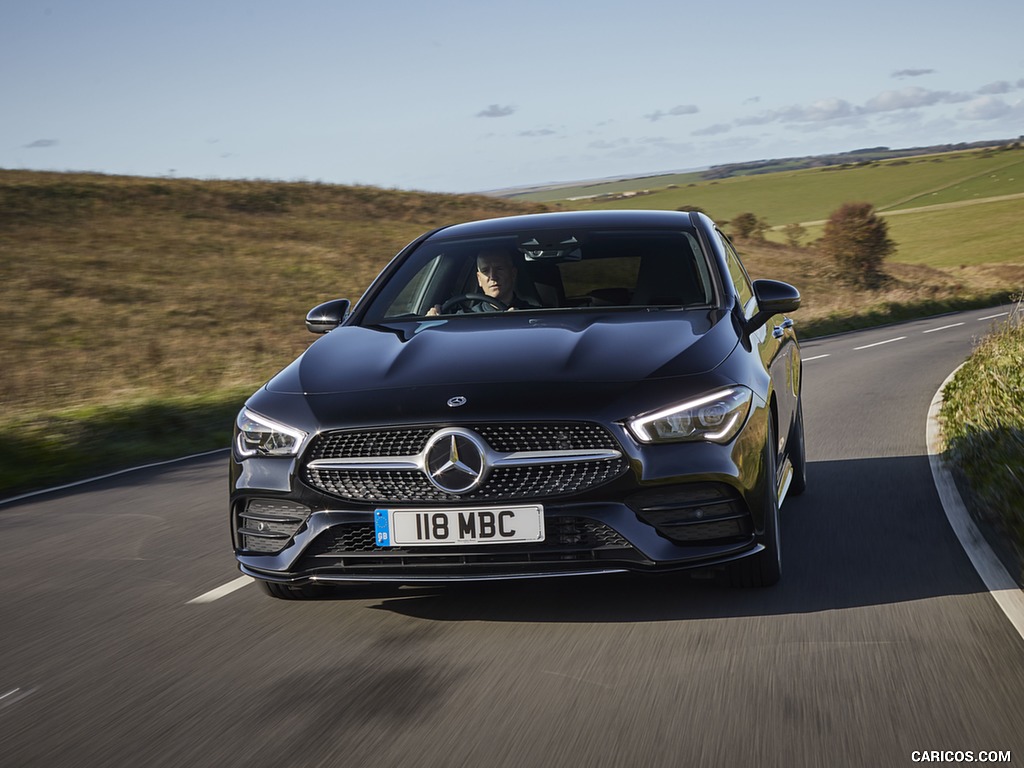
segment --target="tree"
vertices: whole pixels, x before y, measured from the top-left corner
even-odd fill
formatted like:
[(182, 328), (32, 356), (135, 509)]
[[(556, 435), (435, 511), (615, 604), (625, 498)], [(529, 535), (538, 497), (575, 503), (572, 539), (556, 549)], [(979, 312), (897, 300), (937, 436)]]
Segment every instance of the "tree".
[(751, 238), (759, 240), (763, 240), (765, 231), (768, 227), (767, 222), (758, 218), (754, 213), (747, 212), (739, 214), (733, 219), (729, 223), (735, 235), (740, 238)]
[(888, 237), (887, 224), (875, 211), (871, 203), (846, 203), (834, 212), (826, 223), (821, 248), (824, 255), (834, 260), (842, 276), (855, 284), (867, 287), (877, 287), (886, 278), (881, 266), (885, 258), (895, 252), (897, 244)]

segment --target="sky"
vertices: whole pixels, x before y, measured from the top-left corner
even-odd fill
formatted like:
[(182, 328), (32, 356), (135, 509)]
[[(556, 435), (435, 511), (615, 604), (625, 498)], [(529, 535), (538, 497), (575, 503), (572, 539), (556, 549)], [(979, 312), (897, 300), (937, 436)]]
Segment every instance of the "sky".
[(95, 172), (144, 176), (309, 181), (443, 192), (476, 192), (531, 185), (689, 170), (726, 163), (847, 151), (875, 146), (902, 147), (1002, 139), (1024, 135), (1024, 3), (1020, 0), (862, 0), (858, 2), (726, 0), (698, 4), (681, 0), (523, 0), (495, 4), (482, 0), (174, 0), (0, 0), (0, 168)]

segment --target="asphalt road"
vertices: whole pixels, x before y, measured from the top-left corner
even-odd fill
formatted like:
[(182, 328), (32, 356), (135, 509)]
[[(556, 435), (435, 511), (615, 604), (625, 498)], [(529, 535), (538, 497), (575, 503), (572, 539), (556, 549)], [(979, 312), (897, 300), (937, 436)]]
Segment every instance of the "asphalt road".
[(934, 489), (925, 448), (925, 419), (933, 393), (990, 324), (988, 309), (805, 343), (805, 408), (810, 490), (783, 506), (784, 574), (779, 586), (748, 592), (686, 577), (617, 577), (428, 588), (360, 588), (341, 599), (301, 603), (272, 600), (251, 584), (200, 604), (189, 601), (238, 578), (228, 546), (226, 455), (145, 470), (0, 507), (0, 766), (147, 766), (744, 766), (912, 766), (919, 751), (998, 752), (1024, 762), (1024, 642), (985, 590), (949, 527)]

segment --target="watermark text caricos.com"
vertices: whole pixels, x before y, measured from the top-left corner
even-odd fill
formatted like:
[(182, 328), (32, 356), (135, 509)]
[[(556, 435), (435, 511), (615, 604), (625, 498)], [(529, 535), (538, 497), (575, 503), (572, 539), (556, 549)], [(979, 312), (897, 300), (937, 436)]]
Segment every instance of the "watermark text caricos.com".
[(1012, 763), (1012, 756), (1010, 751), (1002, 751), (990, 750), (984, 751), (962, 750), (916, 750), (911, 753), (911, 760), (916, 763)]

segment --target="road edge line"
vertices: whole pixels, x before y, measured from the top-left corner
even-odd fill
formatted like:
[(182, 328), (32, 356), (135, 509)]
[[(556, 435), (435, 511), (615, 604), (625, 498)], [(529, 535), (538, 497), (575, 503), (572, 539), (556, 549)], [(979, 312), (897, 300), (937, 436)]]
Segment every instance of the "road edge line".
[(146, 464), (113, 471), (102, 475), (82, 479), (58, 486), (30, 491), (13, 497), (5, 498), (0, 498), (0, 506), (10, 504), (43, 495), (62, 491), (126, 474), (202, 458), (229, 451), (231, 447), (226, 447), (166, 460), (161, 460)]
[(930, 404), (927, 418), (926, 437), (928, 456), (934, 483), (947, 518), (962, 547), (988, 590), (1019, 635), (1024, 639), (1024, 593), (996, 555), (971, 517), (956, 486), (943, 452), (939, 414), (944, 398), (944, 389), (964, 364), (961, 364), (945, 379), (936, 392)]

